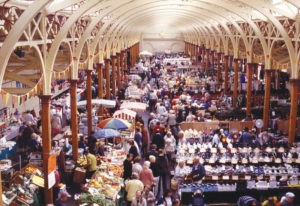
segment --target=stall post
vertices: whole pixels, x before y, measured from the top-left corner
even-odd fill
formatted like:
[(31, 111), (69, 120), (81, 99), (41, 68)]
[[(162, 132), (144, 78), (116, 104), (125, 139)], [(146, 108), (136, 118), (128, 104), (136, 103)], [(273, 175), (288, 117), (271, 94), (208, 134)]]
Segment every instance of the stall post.
[(105, 70), (106, 74), (105, 72), (106, 76), (105, 74), (106, 82), (106, 99), (110, 99), (110, 59), (106, 58), (105, 61)]
[[(200, 61), (200, 64), (203, 59), (202, 58), (202, 47), (200, 46), (198, 46), (197, 60), (197, 66), (199, 66), (198, 69), (200, 69), (199, 61)], [(201, 57), (201, 62), (199, 59), (199, 57)]]
[(121, 53), (117, 53), (117, 87), (119, 92), (121, 89), (121, 65), (120, 67), (121, 63)]
[(88, 130), (88, 134), (90, 137), (92, 130), (92, 99), (92, 89), (91, 91), (92, 84), (92, 80), (91, 76), (92, 70), (87, 70), (87, 82), (86, 86), (87, 106), (87, 122)]
[(297, 116), (298, 98), (298, 94), (300, 79), (290, 79), (291, 87), (291, 100), (290, 113), (289, 126), (289, 130), (288, 141), (289, 145), (292, 145), (294, 143), (296, 132), (296, 120)]
[(198, 62), (199, 50), (199, 46), (197, 45), (195, 45), (195, 62), (196, 66), (198, 66)]
[(229, 57), (229, 68), (232, 69), (233, 67), (233, 63), (234, 57), (235, 56), (231, 55)]
[(209, 57), (210, 51), (210, 49), (207, 49), (206, 52), (206, 68), (205, 70), (206, 72), (207, 77), (209, 72), (210, 59), (210, 55)]
[(228, 92), (228, 71), (229, 57), (230, 56), (226, 55), (224, 57), (224, 93), (227, 94)]
[(237, 106), (237, 101), (238, 85), (238, 73), (239, 59), (235, 58), (234, 61), (234, 81), (233, 96), (233, 108), (236, 108)]
[(215, 67), (214, 69), (215, 61), (215, 54), (214, 50), (211, 50), (211, 67), (214, 71)]
[[(102, 68), (103, 64), (102, 63), (98, 63), (97, 66), (98, 83), (98, 97), (99, 99), (103, 99), (103, 75), (102, 71), (103, 73)], [(99, 107), (98, 116), (103, 116), (103, 107), (101, 104)]]
[(122, 63), (121, 67), (122, 67), (121, 69), (123, 77), (122, 80), (123, 78), (125, 83), (127, 80), (127, 76), (125, 72), (126, 72), (127, 68), (127, 50), (124, 50), (123, 52), (122, 59)]
[(251, 113), (251, 107), (252, 91), (252, 81), (253, 71), (255, 71), (257, 69), (258, 65), (257, 63), (248, 63), (247, 66), (247, 96), (246, 111), (246, 115), (250, 115)]
[(217, 82), (218, 86), (220, 83), (221, 69), (220, 63), (221, 61), (221, 54), (219, 51), (217, 54)]
[(115, 56), (111, 56), (112, 66), (112, 93), (115, 98), (116, 94), (116, 64), (115, 66), (116, 62), (116, 58), (118, 57)]
[(77, 107), (77, 79), (71, 79), (70, 81), (71, 85), (70, 90), (70, 94), (71, 102), (70, 100), (71, 107), (71, 111), (74, 111), (72, 112), (71, 113), (71, 122), (72, 140), (72, 146), (73, 160), (76, 161), (77, 161), (78, 155), (78, 126)]
[(205, 50), (206, 50), (203, 44), (202, 49), (202, 71), (204, 74), (205, 70)]
[(2, 206), (2, 175), (0, 171), (0, 202)]
[(266, 69), (265, 72), (265, 86), (264, 101), (263, 118), (263, 128), (266, 129), (268, 128), (269, 119), (270, 103), (270, 99), (271, 81), (271, 74), (272, 70), (270, 69)]
[(49, 188), (48, 185), (49, 174), (48, 170), (49, 158), (51, 154), (52, 150), (51, 145), (51, 134), (50, 113), (50, 105), (51, 95), (40, 95), (39, 98), (41, 99), (42, 111), (42, 135), (43, 155), (43, 160), (44, 180), (44, 186), (45, 204), (53, 204), (53, 193), (52, 188)]

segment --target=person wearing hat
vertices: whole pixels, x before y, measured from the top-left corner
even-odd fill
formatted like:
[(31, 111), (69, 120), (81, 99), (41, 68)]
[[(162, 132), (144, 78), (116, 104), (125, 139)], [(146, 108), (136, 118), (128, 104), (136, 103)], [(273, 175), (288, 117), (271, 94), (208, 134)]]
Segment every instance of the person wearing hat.
[(281, 201), (281, 206), (292, 206), (296, 205), (294, 203), (295, 194), (291, 192), (287, 192), (285, 195), (285, 196), (282, 197), (280, 203)]
[(58, 196), (57, 200), (56, 200), (54, 205), (57, 206), (64, 206), (68, 205), (66, 203), (71, 196), (68, 192), (64, 191), (61, 191)]
[(242, 196), (238, 199), (237, 204), (237, 206), (256, 206), (258, 202), (257, 201), (256, 199), (250, 196)]
[(144, 187), (144, 184), (138, 178), (138, 174), (136, 173), (132, 173), (131, 180), (129, 180), (125, 186), (125, 190), (127, 193), (127, 198), (126, 196), (127, 204), (127, 205), (131, 205), (131, 203), (136, 195), (137, 190), (138, 191), (142, 191)]

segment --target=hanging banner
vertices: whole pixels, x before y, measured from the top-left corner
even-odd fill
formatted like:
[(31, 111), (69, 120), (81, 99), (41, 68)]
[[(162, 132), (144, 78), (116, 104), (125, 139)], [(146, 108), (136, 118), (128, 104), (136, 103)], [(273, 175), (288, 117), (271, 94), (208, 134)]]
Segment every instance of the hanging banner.
[(3, 100), (4, 98), (5, 92), (3, 91), (5, 90), (1, 90), (1, 95)]
[(25, 107), (25, 97), (27, 96), (23, 95), (22, 98), (22, 102)]
[(19, 107), (20, 103), (20, 96), (17, 96), (17, 104)]
[(12, 96), (12, 104), (15, 105), (17, 100), (17, 96), (13, 95)]
[(10, 94), (8, 93), (6, 93), (6, 96), (5, 101), (6, 105), (7, 105)]
[(42, 81), (39, 81), (38, 85), (40, 90), (44, 89), (43, 88)]

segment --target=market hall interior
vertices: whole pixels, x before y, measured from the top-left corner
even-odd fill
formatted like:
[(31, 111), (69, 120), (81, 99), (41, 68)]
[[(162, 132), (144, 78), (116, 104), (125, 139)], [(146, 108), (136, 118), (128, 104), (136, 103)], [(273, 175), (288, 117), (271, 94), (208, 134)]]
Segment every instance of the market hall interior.
[[(18, 136), (20, 125), (9, 124), (11, 116), (31, 110), (41, 119), (42, 159), (43, 163), (45, 203), (50, 204), (54, 202), (52, 185), (53, 175), (51, 168), (52, 144), (53, 135), (56, 131), (51, 127), (53, 101), (68, 92), (70, 112), (69, 116), (70, 136), (72, 143), (72, 159), (77, 162), (80, 151), (78, 147), (81, 118), (77, 113), (78, 107), (78, 85), (84, 80), (86, 105), (86, 132), (89, 136), (94, 130), (94, 105), (91, 99), (111, 100), (111, 96), (115, 97), (127, 82), (131, 68), (135, 68), (141, 60), (141, 55), (147, 56), (147, 53), (168, 56), (178, 54), (190, 59), (192, 66), (208, 76), (215, 76), (216, 82), (223, 94), (230, 96), (232, 108), (238, 108), (240, 94), (244, 92), (245, 102), (243, 110), (247, 116), (253, 115), (253, 105), (260, 101), (262, 108), (260, 117), (253, 123), (261, 126), (260, 130), (267, 130), (270, 126), (274, 114), (273, 91), (279, 91), (283, 87), (287, 89), (285, 104), (288, 104), (288, 111), (283, 115), (285, 120), (282, 127), (287, 136), (289, 146), (293, 145), (299, 133), (300, 124), (297, 119), (299, 97), (300, 27), (300, 0), (134, 0), (45, 0), (41, 1), (25, 0), (1, 0), (0, 26), (0, 115), (1, 137), (8, 141)], [(260, 96), (253, 92), (253, 81), (263, 81), (264, 88)], [(99, 87), (95, 94), (92, 84), (96, 75)], [(103, 106), (100, 106), (97, 115), (104, 117)], [(241, 82), (240, 72), (246, 76), (247, 82)], [(111, 103), (102, 101), (100, 105)]]

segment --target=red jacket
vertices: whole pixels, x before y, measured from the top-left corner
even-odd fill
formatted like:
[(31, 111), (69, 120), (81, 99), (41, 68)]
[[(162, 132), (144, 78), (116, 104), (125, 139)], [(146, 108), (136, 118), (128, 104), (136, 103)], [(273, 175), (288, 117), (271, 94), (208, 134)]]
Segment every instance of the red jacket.
[(153, 174), (151, 169), (147, 168), (143, 168), (140, 174), (140, 179), (143, 183), (145, 187), (147, 185), (151, 186), (154, 182), (154, 179)]

